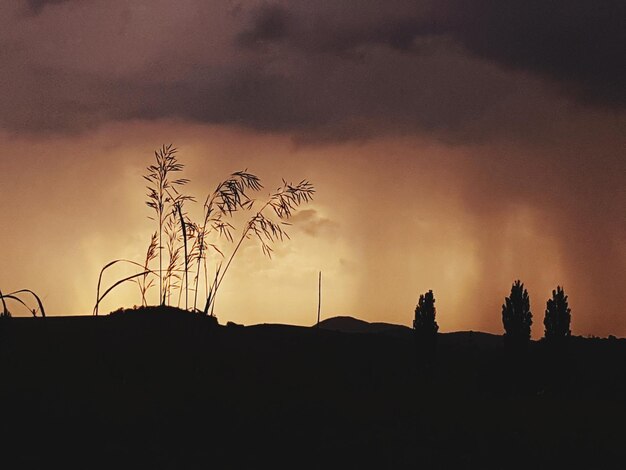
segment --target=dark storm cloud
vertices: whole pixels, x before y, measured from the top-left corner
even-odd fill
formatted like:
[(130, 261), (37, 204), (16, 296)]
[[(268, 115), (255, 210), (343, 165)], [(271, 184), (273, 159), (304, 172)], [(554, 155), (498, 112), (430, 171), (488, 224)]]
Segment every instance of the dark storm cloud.
[(27, 5), (31, 11), (35, 14), (39, 14), (47, 5), (51, 5), (69, 2), (72, 1), (77, 1), (75, 0), (27, 0)]
[(411, 49), (414, 38), (419, 35), (437, 34), (439, 27), (431, 21), (425, 21), (410, 16), (415, 12), (408, 10), (406, 17), (397, 15), (392, 6), (388, 11), (383, 9), (382, 16), (378, 16), (379, 11), (337, 7), (314, 9), (311, 16), (311, 12), (291, 8), (286, 5), (273, 4), (262, 6), (249, 15), (249, 24), (238, 36), (238, 42), (245, 47), (258, 48), (272, 42), (291, 45), (310, 53), (332, 53), (343, 54), (357, 47), (365, 45), (383, 44), (395, 49), (406, 50)]
[(287, 59), (287, 71), (273, 68), (271, 62), (259, 65), (242, 61), (217, 70), (209, 65), (196, 65), (182, 74), (163, 81), (160, 65), (123, 77), (108, 78), (94, 73), (61, 70), (50, 66), (6, 67), (0, 71), (0, 78), (6, 85), (0, 97), (0, 119), (5, 127), (17, 130), (44, 131), (80, 131), (106, 121), (133, 119), (178, 118), (217, 124), (235, 124), (259, 130), (294, 133), (299, 140), (311, 142), (366, 138), (389, 133), (440, 132), (458, 139), (483, 139), (486, 132), (492, 135), (498, 131), (531, 134), (519, 121), (530, 121), (523, 110), (510, 117), (499, 117), (497, 125), (490, 129), (475, 129), (470, 136), (465, 126), (485, 114), (492, 104), (510, 94), (509, 85), (497, 70), (459, 58), (424, 57), (417, 60), (408, 60), (401, 55), (389, 55), (384, 51), (374, 51), (363, 61), (324, 56), (313, 58), (292, 68), (293, 57)]
[(261, 3), (204, 2), (185, 0), (178, 6), (170, 2), (68, 1), (64, 8), (43, 8), (62, 1), (31, 0), (27, 5), (40, 14), (35, 18), (17, 18), (14, 26), (0, 33), (3, 61), (0, 71), (0, 125), (16, 130), (81, 130), (109, 120), (179, 118), (202, 122), (244, 125), (253, 129), (292, 132), (307, 141), (355, 139), (389, 133), (431, 133), (455, 141), (476, 141), (499, 137), (533, 139), (562, 117), (562, 110), (542, 78), (586, 102), (617, 107), (626, 105), (623, 54), (619, 54), (625, 29), (620, 27), (620, 2), (587, 3), (578, 1), (500, 1), (474, 0), (329, 2), (325, 1)]
[(626, 64), (624, 50), (626, 42), (626, 3), (620, 0), (587, 1), (573, 0), (516, 0), (500, 1), (478, 0), (472, 2), (452, 1), (450, 26), (452, 34), (471, 51), (485, 58), (497, 61), (509, 66), (535, 71), (574, 86), (573, 91), (591, 100), (610, 105), (626, 106)]
[[(391, 2), (388, 7), (371, 8), (371, 2), (365, 2), (368, 7), (345, 10), (320, 9), (297, 16), (286, 6), (264, 6), (251, 18), (249, 27), (239, 35), (243, 45), (254, 46), (272, 41), (291, 45), (310, 51), (344, 53), (359, 47), (375, 44), (383, 44), (399, 50), (415, 50), (421, 41), (448, 36), (477, 56), (513, 68), (531, 71), (561, 83), (566, 90), (585, 100), (611, 106), (626, 106), (626, 62), (623, 50), (626, 39), (626, 3), (619, 0), (607, 0), (598, 2), (574, 0), (502, 0), (442, 0), (429, 6), (427, 2)], [(314, 21), (304, 16), (314, 14)]]
[(239, 36), (239, 40), (243, 46), (254, 46), (267, 41), (279, 41), (288, 36), (287, 26), (288, 24), (288, 13), (286, 9), (278, 5), (265, 5), (255, 12), (255, 16), (253, 21), (254, 25), (250, 30), (242, 32)]

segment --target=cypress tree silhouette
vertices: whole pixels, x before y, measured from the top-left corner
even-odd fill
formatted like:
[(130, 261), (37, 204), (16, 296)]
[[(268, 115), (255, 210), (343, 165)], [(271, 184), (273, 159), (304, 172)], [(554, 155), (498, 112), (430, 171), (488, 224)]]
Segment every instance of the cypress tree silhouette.
[(413, 322), (413, 326), (415, 334), (417, 353), (429, 369), (436, 353), (436, 347), (438, 327), (435, 318), (436, 314), (435, 301), (432, 290), (429, 290), (426, 294), (420, 295), (418, 303), (415, 309), (415, 317)]
[(522, 349), (526, 347), (530, 340), (532, 320), (532, 314), (530, 310), (530, 301), (528, 293), (521, 281), (517, 279), (512, 286), (510, 296), (505, 298), (505, 303), (502, 307), (502, 318), (505, 331), (504, 337), (506, 345), (514, 349)]
[(571, 333), (570, 329), (571, 315), (571, 311), (568, 305), (568, 297), (564, 292), (563, 288), (557, 285), (557, 290), (552, 290), (552, 298), (547, 300), (547, 307), (545, 313), (544, 323), (545, 329), (545, 340), (552, 342), (558, 342), (570, 337)]
[(430, 337), (435, 336), (438, 330), (438, 326), (435, 320), (436, 310), (434, 305), (435, 301), (433, 292), (430, 289), (426, 294), (420, 295), (418, 303), (415, 310), (415, 317), (413, 323), (414, 330), (417, 336), (422, 337)]

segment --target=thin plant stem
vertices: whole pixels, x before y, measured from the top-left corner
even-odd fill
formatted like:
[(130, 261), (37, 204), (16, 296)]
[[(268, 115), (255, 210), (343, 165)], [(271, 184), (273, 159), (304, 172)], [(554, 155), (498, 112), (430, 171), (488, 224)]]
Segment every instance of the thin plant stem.
[[(214, 303), (216, 294), (222, 282), (224, 277), (243, 242), (252, 228), (254, 217), (247, 223), (246, 229), (243, 232), (236, 246), (228, 260), (224, 269), (219, 277), (217, 275), (211, 287), (212, 296), (209, 296), (205, 305), (204, 314), (208, 314), (210, 303)], [(257, 212), (257, 216), (261, 214), (270, 204), (271, 200), (270, 200)]]
[(5, 298), (12, 299), (17, 301), (27, 308), (32, 315), (36, 317), (36, 310), (34, 309), (31, 310), (29, 306), (21, 299), (18, 296), (18, 294), (25, 293), (31, 294), (35, 299), (37, 303), (42, 316), (42, 317), (46, 318), (45, 311), (42, 301), (36, 293), (29, 289), (21, 289), (4, 295), (0, 293), (5, 311), (6, 313), (6, 305), (4, 300)]
[(183, 239), (184, 247), (184, 265), (185, 287), (185, 310), (188, 310), (188, 252), (187, 235), (186, 226), (183, 215), (182, 210), (182, 205), (179, 201), (176, 205), (176, 208), (179, 216), (179, 220), (181, 227)]
[(150, 273), (155, 274), (152, 270), (145, 269), (143, 265), (134, 261), (125, 259), (118, 259), (110, 262), (105, 265), (101, 270), (99, 276), (97, 285), (96, 302), (93, 313), (96, 317), (98, 314), (98, 307), (100, 295), (100, 289), (103, 275), (106, 269), (118, 263), (128, 263), (139, 267), (145, 270), (141, 274), (145, 276)]
[(3, 314), (6, 318), (7, 317), (9, 316), (9, 312), (1, 290), (0, 291), (0, 300), (2, 301), (3, 309)]
[[(208, 314), (211, 303), (215, 303), (216, 295), (231, 264), (242, 244), (252, 230), (260, 242), (264, 253), (271, 258), (272, 249), (270, 243), (288, 236), (286, 232), (282, 229), (281, 224), (286, 224), (285, 219), (289, 219), (294, 209), (302, 203), (310, 201), (315, 190), (311, 184), (305, 180), (294, 186), (283, 179), (283, 186), (278, 189), (248, 222), (237, 244), (219, 277), (215, 279), (210, 289), (205, 306), (204, 313)], [(262, 214), (270, 206), (280, 221), (279, 223), (273, 221)], [(251, 208), (251, 203), (246, 206)]]
[[(144, 275), (147, 272), (142, 272), (124, 278), (116, 282), (103, 293), (97, 300), (96, 304), (94, 308), (95, 315), (97, 315), (99, 303), (103, 300), (106, 295), (114, 289), (114, 288), (123, 283)], [(149, 272), (147, 273), (151, 272), (153, 271), (147, 271)]]

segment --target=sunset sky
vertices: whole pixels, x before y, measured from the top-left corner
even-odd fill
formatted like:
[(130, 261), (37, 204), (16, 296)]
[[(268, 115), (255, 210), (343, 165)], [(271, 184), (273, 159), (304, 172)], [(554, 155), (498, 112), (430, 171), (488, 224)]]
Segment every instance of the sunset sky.
[[(173, 143), (191, 181), (188, 191), (201, 200), (232, 172), (246, 168), (260, 177), (264, 187), (260, 200), (284, 180), (310, 179), (316, 189), (315, 200), (298, 211), (288, 232), (292, 239), (276, 246), (272, 260), (265, 258), (255, 240), (247, 241), (222, 286), (215, 311), (220, 322), (314, 324), (317, 312), (317, 272), (324, 275), (322, 316), (351, 315), (365, 320), (411, 324), (419, 293), (434, 290), (440, 331), (473, 330), (502, 333), (501, 306), (515, 279), (521, 279), (530, 293), (534, 338), (542, 337), (546, 301), (559, 283), (570, 297), (573, 335), (626, 336), (626, 106), (626, 6), (623, 1), (539, 0), (234, 1), (166, 0), (3, 0), (0, 4), (0, 144), (0, 289), (4, 292), (28, 287), (42, 296), (48, 315), (92, 314), (99, 269), (114, 258), (127, 258), (142, 262), (154, 226), (145, 203), (144, 172), (160, 145)], [(127, 285), (102, 302), (102, 312), (141, 303), (137, 286)], [(108, 284), (134, 271), (122, 267), (105, 278)], [(201, 204), (188, 207), (192, 217), (201, 217)]]

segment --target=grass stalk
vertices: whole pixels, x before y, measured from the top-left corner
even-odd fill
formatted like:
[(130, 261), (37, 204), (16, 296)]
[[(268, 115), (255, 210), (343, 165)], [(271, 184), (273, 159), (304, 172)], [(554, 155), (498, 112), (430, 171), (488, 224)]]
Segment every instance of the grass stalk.
[(184, 247), (184, 271), (185, 293), (185, 310), (188, 310), (188, 272), (189, 268), (187, 234), (186, 224), (184, 218), (182, 210), (182, 203), (175, 204), (179, 218), (179, 222), (181, 227), (183, 241)]
[[(140, 274), (145, 277), (149, 274), (158, 274), (153, 271), (148, 269), (145, 269), (143, 265), (134, 261), (125, 259), (117, 259), (108, 263), (101, 269), (98, 280), (97, 286), (96, 299), (96, 303), (93, 311), (93, 315), (98, 316), (98, 308), (101, 297), (100, 296), (100, 290), (102, 282), (103, 275), (106, 270), (110, 267), (115, 265), (119, 263), (127, 263), (141, 268), (145, 270)], [(132, 278), (138, 277), (137, 275)]]
[(19, 294), (26, 293), (32, 295), (35, 299), (37, 303), (42, 316), (42, 317), (46, 317), (44, 308), (43, 303), (39, 297), (36, 293), (29, 289), (22, 289), (15, 291), (8, 294), (2, 294), (0, 291), (0, 297), (2, 300), (5, 315), (8, 315), (8, 310), (4, 299), (10, 299), (14, 300), (18, 302), (28, 309), (31, 314), (36, 317), (36, 310), (29, 307), (18, 295)]
[(163, 252), (164, 248), (163, 239), (163, 235), (164, 227), (168, 219), (173, 213), (170, 209), (174, 206), (179, 195), (178, 188), (186, 184), (188, 180), (183, 178), (170, 181), (168, 177), (172, 172), (179, 172), (183, 170), (184, 165), (178, 162), (176, 157), (177, 149), (170, 144), (161, 148), (155, 152), (156, 163), (147, 167), (147, 174), (143, 177), (149, 183), (147, 187), (148, 191), (146, 205), (155, 211), (158, 225), (158, 245), (159, 267), (159, 304), (164, 306), (166, 295), (163, 276)]
[(3, 316), (7, 317), (10, 315), (7, 307), (6, 302), (4, 299), (4, 297), (1, 290), (0, 291), (0, 301), (2, 302), (3, 308)]
[(146, 272), (142, 272), (128, 276), (116, 282), (105, 291), (102, 295), (98, 297), (94, 308), (94, 315), (98, 316), (98, 310), (99, 304), (109, 292), (110, 292), (116, 287), (123, 283), (134, 279), (138, 277), (142, 276), (147, 273), (154, 272), (152, 271), (148, 271)]
[[(311, 200), (315, 191), (312, 185), (305, 179), (295, 186), (283, 180), (283, 184), (256, 213), (248, 222), (237, 244), (220, 275), (216, 277), (212, 284), (205, 304), (204, 313), (208, 315), (209, 309), (213, 312), (216, 295), (233, 260), (243, 243), (252, 231), (261, 243), (263, 253), (271, 258), (272, 249), (270, 244), (285, 237), (290, 238), (280, 224), (286, 224), (285, 220), (290, 218), (293, 211), (301, 204)], [(274, 221), (263, 214), (268, 208), (272, 209), (279, 222)]]

